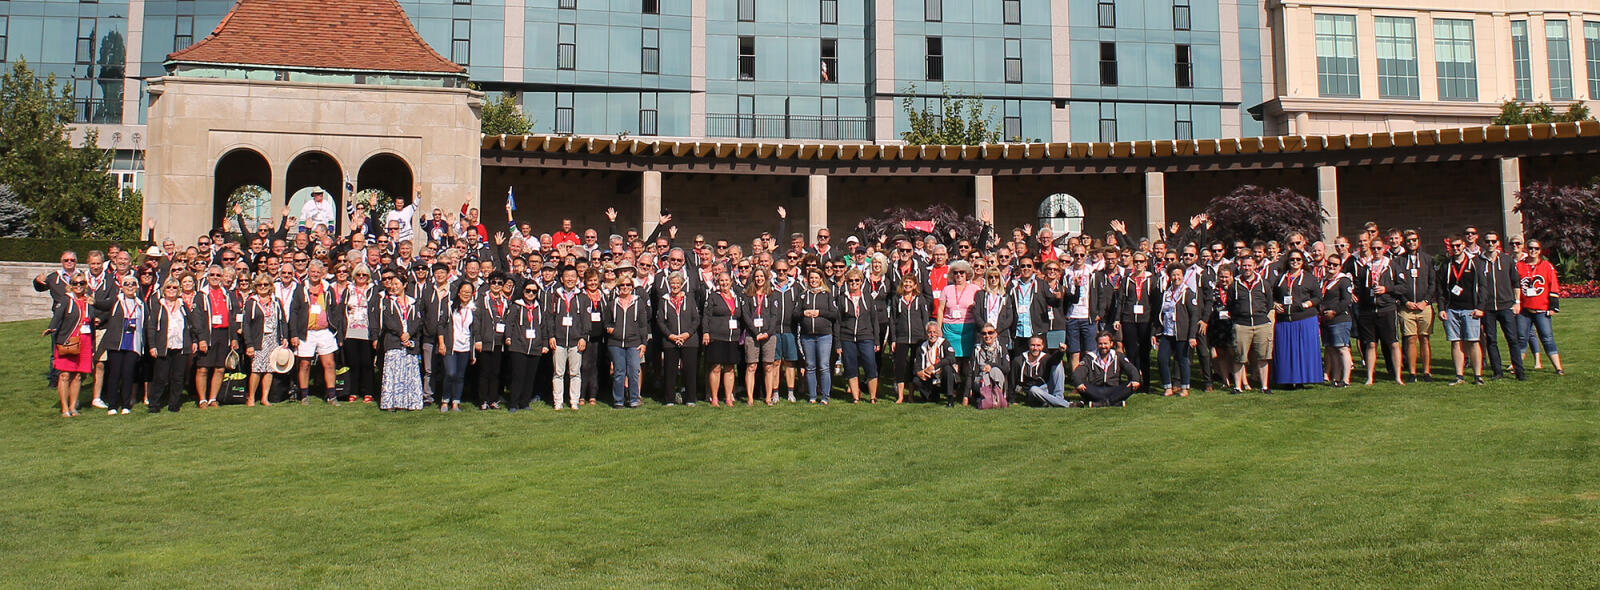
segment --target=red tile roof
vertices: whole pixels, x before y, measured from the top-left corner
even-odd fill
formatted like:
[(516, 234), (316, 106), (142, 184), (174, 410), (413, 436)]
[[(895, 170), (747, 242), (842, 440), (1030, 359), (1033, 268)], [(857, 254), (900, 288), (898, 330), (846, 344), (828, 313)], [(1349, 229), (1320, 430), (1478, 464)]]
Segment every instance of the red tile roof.
[(423, 41), (396, 0), (239, 0), (212, 33), (198, 43), (168, 55), (168, 60), (176, 62), (237, 64), (367, 71), (461, 74), (466, 69), (443, 57)]

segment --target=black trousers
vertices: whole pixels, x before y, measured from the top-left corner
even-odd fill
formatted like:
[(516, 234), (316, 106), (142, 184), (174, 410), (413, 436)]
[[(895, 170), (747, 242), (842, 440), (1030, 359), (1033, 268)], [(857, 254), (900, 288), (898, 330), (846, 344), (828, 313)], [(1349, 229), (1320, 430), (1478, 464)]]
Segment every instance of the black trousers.
[(936, 401), (942, 395), (944, 400), (948, 403), (953, 404), (959, 401), (958, 394), (958, 389), (960, 385), (960, 380), (955, 368), (946, 366), (939, 370), (939, 383), (915, 377), (910, 382), (914, 390), (918, 393), (927, 401)]
[(891, 355), (893, 367), (892, 375), (895, 384), (909, 384), (913, 382), (915, 372), (910, 359), (910, 352), (917, 346), (913, 344), (891, 343), (893, 350)]
[(180, 350), (169, 350), (167, 356), (154, 359), (153, 375), (149, 395), (149, 407), (154, 411), (165, 405), (172, 411), (176, 412), (181, 408), (185, 387), (189, 384), (188, 373), (189, 355)]
[(529, 355), (518, 352), (503, 352), (506, 363), (510, 364), (511, 383), (509, 385), (510, 396), (508, 402), (510, 408), (523, 409), (529, 408), (538, 381), (537, 376), (541, 365), (542, 355), (536, 354)]
[(114, 350), (108, 352), (104, 376), (105, 382), (102, 388), (101, 398), (110, 409), (131, 409), (134, 403), (133, 396), (135, 389), (135, 376), (140, 354), (133, 351)]
[(1143, 388), (1148, 388), (1148, 384), (1150, 372), (1150, 354), (1152, 331), (1152, 323), (1148, 322), (1138, 323), (1139, 322), (1122, 321), (1122, 339), (1125, 355), (1134, 362), (1140, 371), (1140, 375), (1145, 377), (1146, 383), (1141, 384)]
[(662, 347), (663, 356), (662, 369), (663, 373), (661, 399), (662, 403), (673, 403), (678, 381), (681, 375), (685, 389), (683, 400), (685, 404), (698, 402), (697, 387), (699, 347)]
[(496, 404), (502, 400), (501, 391), (501, 373), (503, 361), (507, 353), (503, 351), (491, 351), (486, 349), (477, 353), (477, 381), (478, 385), (477, 398), (480, 404)]
[(1498, 344), (1498, 337), (1497, 325), (1503, 329), (1507, 339), (1507, 345), (1514, 373), (1519, 376), (1523, 374), (1522, 351), (1525, 345), (1520, 339), (1516, 329), (1517, 319), (1510, 309), (1487, 311), (1481, 321), (1482, 332), (1480, 341), (1487, 355), (1487, 363), (1493, 370), (1494, 377), (1504, 376), (1504, 367)]
[(371, 341), (363, 339), (347, 339), (341, 349), (344, 355), (343, 361), (348, 368), (343, 395), (360, 397), (370, 395), (378, 398), (378, 388), (375, 374), (374, 353)]
[(1208, 335), (1202, 335), (1196, 338), (1197, 345), (1192, 349), (1198, 362), (1199, 373), (1194, 382), (1198, 388), (1212, 387), (1213, 375), (1213, 367), (1211, 355), (1211, 347)]
[[(1107, 405), (1122, 403), (1133, 394), (1133, 390), (1126, 385), (1111, 386), (1107, 385), (1096, 385), (1090, 384), (1082, 394), (1085, 399), (1093, 403)], [(1124, 329), (1129, 326), (1125, 322)]]
[[(590, 341), (582, 354), (581, 374), (583, 391), (583, 399), (589, 400), (604, 399), (611, 399), (612, 381), (611, 377), (609, 351), (603, 338), (595, 338)], [(604, 375), (608, 378), (601, 379), (600, 375)]]

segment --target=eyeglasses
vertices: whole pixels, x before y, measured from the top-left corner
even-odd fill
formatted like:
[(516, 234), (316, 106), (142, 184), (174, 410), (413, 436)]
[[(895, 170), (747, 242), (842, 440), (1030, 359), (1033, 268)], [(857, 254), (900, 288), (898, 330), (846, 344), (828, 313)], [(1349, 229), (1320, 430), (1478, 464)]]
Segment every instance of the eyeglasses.
[(1136, 264), (1144, 264), (1148, 263), (1148, 259), (1135, 259), (1132, 261)]
[(1035, 268), (1035, 264), (1023, 264), (1019, 267), (1026, 269), (1031, 269)]
[(196, 244), (199, 246), (210, 246), (212, 242), (208, 241), (201, 241)]
[(178, 286), (174, 285), (168, 285), (163, 287), (163, 290), (178, 290), (179, 288)]
[(1500, 239), (1486, 239), (1486, 242), (1492, 244), (1496, 244), (1500, 243)]
[[(349, 274), (350, 271), (349, 271), (345, 269), (336, 269), (334, 274)], [(367, 275), (363, 275), (361, 276), (365, 276)]]
[(1529, 246), (1528, 245), (1527, 250), (1533, 251), (1537, 251), (1541, 250), (1541, 246)]
[(355, 277), (367, 278), (371, 276), (370, 273), (355, 273)]
[(847, 279), (846, 283), (859, 283), (863, 282), (862, 279)]
[(1297, 257), (1296, 257), (1292, 257), (1287, 260), (1292, 263), (1303, 263), (1305, 259)]
[(995, 335), (998, 333), (994, 330), (985, 330), (981, 332), (981, 334), (986, 336)]
[(1470, 235), (1477, 235), (1479, 231), (1473, 230), (1466, 230), (1463, 234)]
[(86, 286), (88, 282), (80, 280), (70, 281), (70, 285), (75, 286)]

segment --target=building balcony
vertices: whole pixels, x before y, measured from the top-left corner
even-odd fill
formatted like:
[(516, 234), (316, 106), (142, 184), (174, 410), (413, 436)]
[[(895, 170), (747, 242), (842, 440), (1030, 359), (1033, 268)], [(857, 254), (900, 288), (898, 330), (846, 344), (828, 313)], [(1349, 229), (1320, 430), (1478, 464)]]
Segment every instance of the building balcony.
[(772, 139), (833, 140), (871, 140), (872, 121), (870, 117), (822, 116), (814, 115), (761, 115), (739, 114), (708, 114), (706, 136), (712, 137)]

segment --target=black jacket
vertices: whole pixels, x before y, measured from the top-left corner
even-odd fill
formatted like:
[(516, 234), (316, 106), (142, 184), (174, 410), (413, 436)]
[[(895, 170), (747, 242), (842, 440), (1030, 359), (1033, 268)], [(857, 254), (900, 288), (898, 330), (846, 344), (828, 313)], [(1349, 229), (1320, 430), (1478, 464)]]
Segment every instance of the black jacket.
[(569, 298), (564, 298), (560, 288), (548, 290), (545, 298), (546, 324), (543, 337), (554, 339), (557, 347), (575, 347), (578, 341), (589, 337), (592, 329), (590, 311), (591, 303), (588, 296), (580, 290)]
[(930, 321), (931, 305), (929, 298), (923, 295), (916, 295), (908, 302), (904, 297), (897, 295), (890, 299), (889, 306), (890, 318), (888, 340), (891, 342), (906, 345), (918, 344), (926, 340), (926, 324)]
[[(412, 353), (420, 353), (422, 339), (419, 329), (423, 324), (421, 307), (414, 299), (403, 309), (392, 295), (374, 293), (374, 318), (369, 326), (372, 336), (371, 340), (378, 343), (381, 350), (386, 351), (404, 349)], [(406, 347), (400, 336), (403, 332), (410, 338), (411, 347)]]
[(731, 307), (718, 291), (706, 294), (701, 313), (701, 325), (704, 333), (714, 342), (738, 342), (740, 334), (744, 331), (744, 323), (741, 319), (742, 296), (734, 292), (734, 303)]
[(691, 295), (685, 292), (680, 306), (674, 306), (671, 301), (670, 294), (662, 297), (657, 303), (655, 317), (656, 327), (662, 335), (669, 336), (686, 333), (690, 335), (680, 347), (671, 340), (663, 339), (662, 346), (677, 348), (692, 348), (700, 346), (700, 312)]
[[(797, 295), (797, 303), (793, 311), (795, 321), (798, 325), (797, 331), (799, 335), (832, 335), (834, 331), (834, 323), (840, 318), (837, 302), (832, 292), (825, 289), (816, 291), (807, 290)], [(804, 312), (809, 310), (817, 310), (820, 314), (814, 318), (804, 316)]]
[(878, 329), (877, 304), (870, 294), (864, 291), (854, 300), (847, 294), (840, 294), (835, 302), (840, 316), (835, 323), (835, 337), (834, 346), (839, 347), (844, 342), (877, 342)]
[(537, 297), (531, 302), (517, 300), (512, 306), (512, 310), (507, 315), (508, 328), (506, 334), (508, 350), (525, 355), (542, 355), (548, 348), (548, 337), (543, 332), (546, 322), (543, 301)]
[(629, 348), (645, 345), (650, 335), (650, 306), (648, 300), (635, 296), (627, 307), (623, 307), (620, 297), (612, 297), (602, 310), (602, 320), (607, 331), (606, 344), (610, 346)]
[[(166, 309), (157, 298), (147, 302), (145, 327), (146, 333), (145, 346), (154, 351), (153, 357), (164, 358), (170, 353), (166, 343), (168, 335), (168, 314)], [(184, 317), (184, 331), (182, 352), (186, 354), (194, 351), (198, 338), (198, 332), (195, 326), (193, 310), (180, 301), (179, 308)]]

